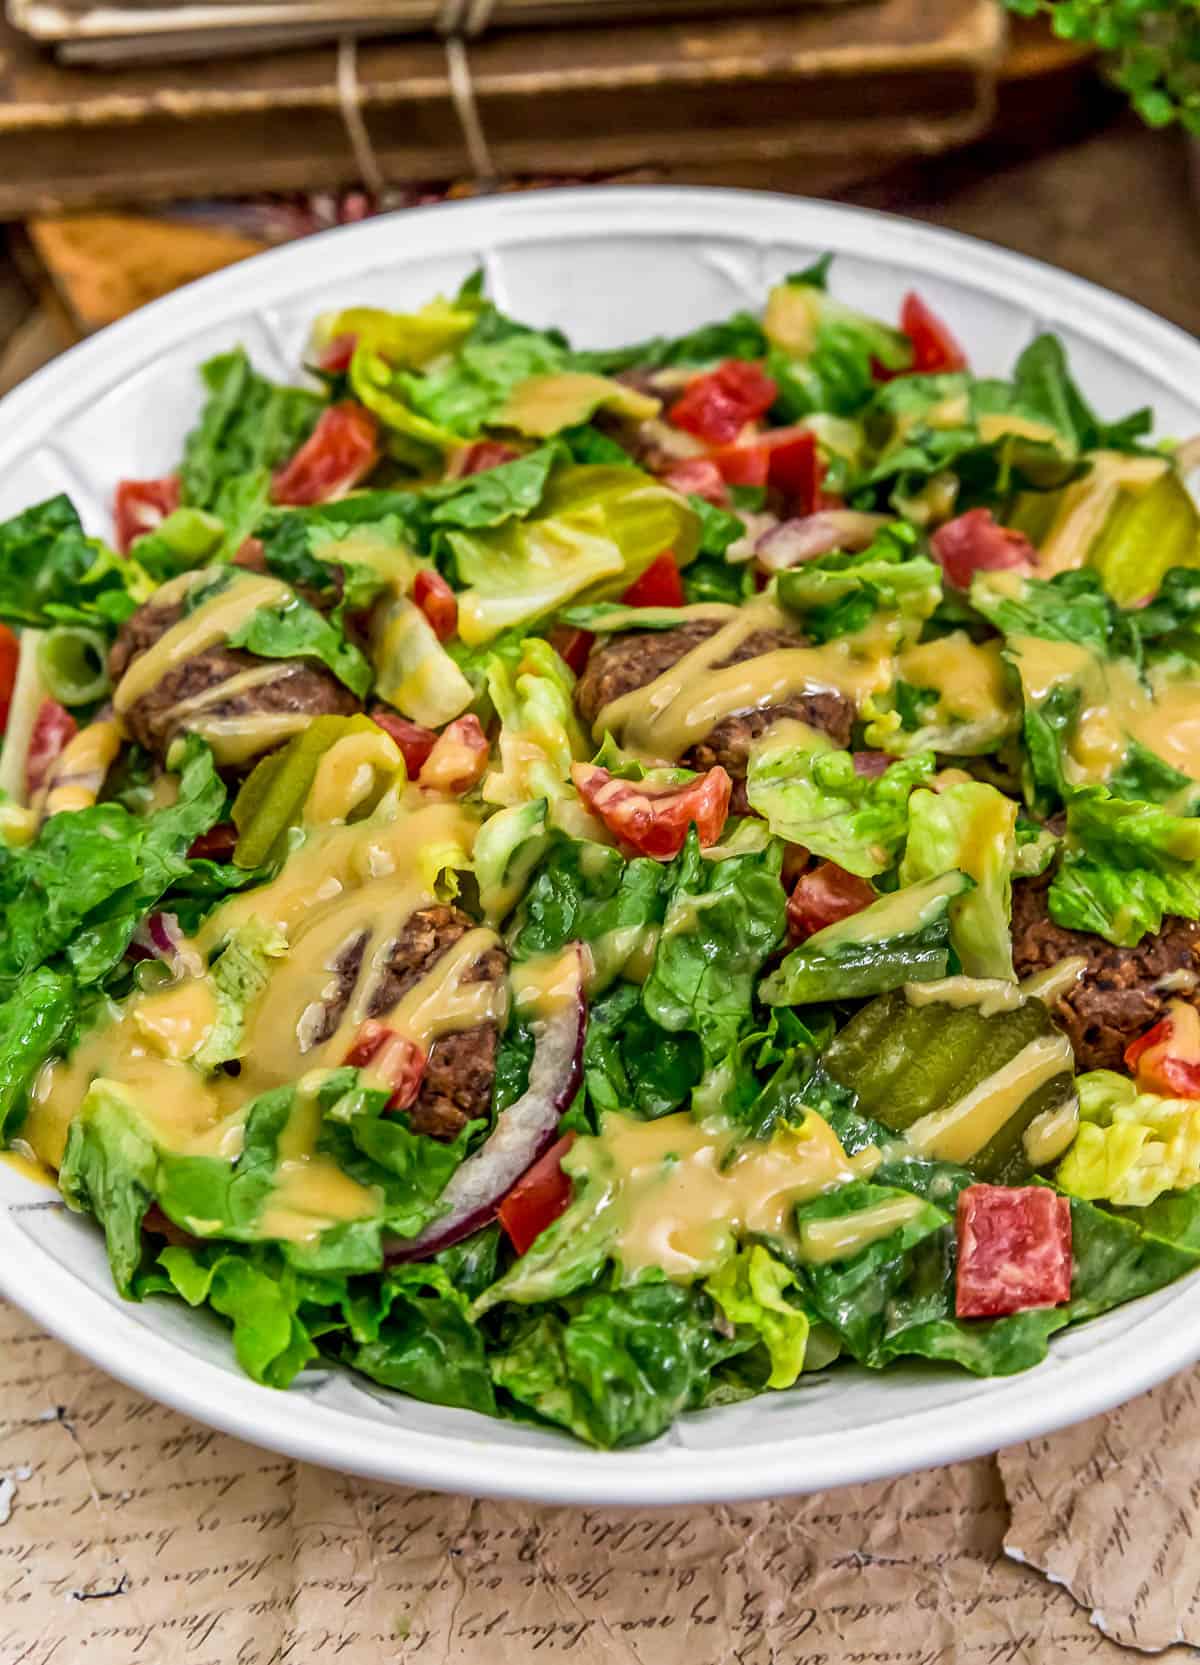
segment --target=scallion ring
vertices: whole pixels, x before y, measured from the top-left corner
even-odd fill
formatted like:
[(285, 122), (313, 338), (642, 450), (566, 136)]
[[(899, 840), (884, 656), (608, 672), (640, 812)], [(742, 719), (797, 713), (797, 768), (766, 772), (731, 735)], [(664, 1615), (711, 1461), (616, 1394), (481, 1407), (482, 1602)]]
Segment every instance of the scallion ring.
[(59, 625), (47, 631), (39, 646), (39, 668), (50, 695), (64, 706), (75, 706), (95, 701), (109, 691), (111, 684), (107, 666), (108, 644), (99, 631), (76, 625)]

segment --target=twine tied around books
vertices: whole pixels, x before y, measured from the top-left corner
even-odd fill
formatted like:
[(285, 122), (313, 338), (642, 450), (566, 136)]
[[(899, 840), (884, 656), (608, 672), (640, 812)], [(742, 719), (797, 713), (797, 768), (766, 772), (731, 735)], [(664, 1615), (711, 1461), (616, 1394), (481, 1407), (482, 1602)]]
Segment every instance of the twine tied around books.
[[(437, 26), (444, 37), (449, 89), (472, 170), (481, 185), (490, 185), (498, 176), (478, 108), (465, 37), (478, 36), (487, 26), (496, 0), (443, 0)], [(363, 109), (363, 90), (358, 76), (357, 41), (347, 35), (337, 41), (336, 88), (340, 111), (361, 181), (372, 194), (380, 197), (388, 187), (385, 172), (370, 136)]]

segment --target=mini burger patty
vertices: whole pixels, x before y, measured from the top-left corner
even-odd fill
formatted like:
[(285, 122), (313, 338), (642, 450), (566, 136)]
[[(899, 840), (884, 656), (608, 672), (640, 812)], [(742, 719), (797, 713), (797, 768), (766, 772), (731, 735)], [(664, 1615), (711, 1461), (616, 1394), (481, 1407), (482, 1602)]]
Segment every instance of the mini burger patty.
[(1122, 1070), (1125, 1048), (1166, 1014), (1170, 1000), (1184, 998), (1200, 1006), (1200, 923), (1171, 917), (1164, 920), (1162, 930), (1132, 947), (1119, 947), (1094, 934), (1063, 928), (1048, 915), (1048, 876), (1014, 884), (1012, 925), (1014, 964), (1019, 979), (1046, 969), (1070, 957), (1081, 957), (1087, 962), (1078, 980), (1052, 1005), (1053, 1014), (1070, 1039), (1079, 1068)]
[[(322, 666), (299, 660), (274, 661), (278, 674), (247, 688), (234, 689), (227, 698), (207, 700), (200, 711), (176, 713), (178, 705), (204, 695), (241, 673), (268, 663), (244, 651), (217, 644), (169, 668), (156, 685), (125, 712), (124, 720), (131, 737), (147, 749), (163, 757), (175, 736), (187, 732), (191, 723), (266, 714), (350, 715), (360, 708), (353, 694)], [(131, 664), (183, 617), (183, 602), (156, 606), (152, 600), (138, 609), (123, 625), (109, 654), (109, 672), (115, 686)]]
[[(496, 1023), (489, 1022), (442, 1036), (431, 1047), (418, 1097), (406, 1113), (413, 1129), (440, 1139), (453, 1139), (468, 1121), (489, 1116), (500, 1031)], [(381, 1020), (475, 924), (462, 910), (445, 905), (423, 908), (408, 917), (394, 945), (386, 972), (372, 990), (366, 1016)], [(365, 933), (350, 944), (334, 967), (340, 988), (325, 1009), (320, 1029), (311, 1037), (316, 1045), (328, 1039), (338, 1027), (356, 984), (367, 942)], [(508, 957), (499, 944), (488, 949), (463, 975), (463, 982), (502, 982), (507, 974)]]
[[(657, 679), (722, 627), (718, 619), (692, 619), (672, 630), (657, 632), (632, 632), (616, 635), (594, 648), (575, 691), (578, 711), (590, 728), (605, 705)], [(702, 742), (690, 750), (682, 761), (702, 770), (720, 764), (737, 780), (745, 777), (751, 744), (780, 719), (795, 719), (827, 734), (839, 748), (848, 745), (855, 713), (852, 702), (833, 690), (814, 690), (769, 707), (755, 708), (723, 718)], [(804, 645), (801, 639), (782, 630), (762, 630), (749, 635), (717, 669), (749, 660), (766, 653)]]

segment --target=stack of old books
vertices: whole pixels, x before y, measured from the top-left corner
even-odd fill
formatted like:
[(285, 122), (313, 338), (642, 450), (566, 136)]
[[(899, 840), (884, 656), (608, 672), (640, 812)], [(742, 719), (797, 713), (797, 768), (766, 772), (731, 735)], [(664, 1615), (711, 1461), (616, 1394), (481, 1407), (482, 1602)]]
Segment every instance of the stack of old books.
[(423, 181), (601, 174), (648, 168), (667, 177), (705, 179), (738, 167), (745, 182), (796, 187), (795, 160), (857, 168), (945, 148), (977, 133), (987, 122), (1004, 32), (998, 0), (895, 0), (820, 6), (797, 0), (38, 0), (7, 0), (7, 22), (0, 25), (0, 215), (127, 201), (367, 185), (374, 189)]

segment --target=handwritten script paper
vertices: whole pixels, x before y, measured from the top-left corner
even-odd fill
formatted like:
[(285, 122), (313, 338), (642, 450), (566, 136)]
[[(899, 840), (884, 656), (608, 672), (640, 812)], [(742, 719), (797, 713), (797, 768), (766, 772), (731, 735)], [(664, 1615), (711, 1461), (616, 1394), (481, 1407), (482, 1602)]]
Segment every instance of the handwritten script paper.
[[(1091, 1625), (1088, 1609), (1101, 1604), (1110, 1633), (1159, 1649), (1177, 1635), (1197, 1639), (1197, 1467), (1187, 1461), (1199, 1377), (1183, 1377), (1114, 1416), (1004, 1455), (880, 1484), (770, 1504), (654, 1511), (555, 1509), (474, 1501), (362, 1482), (282, 1459), (202, 1428), (110, 1381), (11, 1308), (0, 1305), (0, 1661), (5, 1665), (364, 1665), (530, 1665), (561, 1658), (583, 1665), (1002, 1665), (1009, 1661), (1129, 1660), (1134, 1655)], [(1080, 1599), (1004, 1553), (1009, 1542), (1077, 1591)], [(1164, 1660), (1194, 1657), (1184, 1647), (1169, 1647)]]

